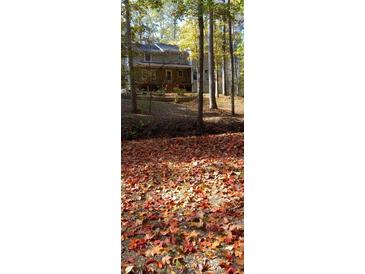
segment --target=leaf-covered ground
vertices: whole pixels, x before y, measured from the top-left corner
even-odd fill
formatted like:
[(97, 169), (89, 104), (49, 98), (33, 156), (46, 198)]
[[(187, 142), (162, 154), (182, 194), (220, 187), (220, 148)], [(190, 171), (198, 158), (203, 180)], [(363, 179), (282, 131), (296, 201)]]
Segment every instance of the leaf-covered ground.
[(243, 273), (243, 134), (234, 132), (233, 134), (210, 135), (197, 137), (165, 138), (122, 142), (122, 214), (121, 218), (122, 230), (122, 273)]

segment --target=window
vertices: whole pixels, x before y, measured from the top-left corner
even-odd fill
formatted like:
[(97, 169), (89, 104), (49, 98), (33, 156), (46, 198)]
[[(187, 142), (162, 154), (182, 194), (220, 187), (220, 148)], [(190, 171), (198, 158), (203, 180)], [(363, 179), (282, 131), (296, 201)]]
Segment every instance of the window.
[(209, 77), (208, 70), (205, 70), (206, 78), (206, 80), (209, 80)]
[(167, 77), (165, 77), (167, 81), (172, 81), (172, 71), (170, 70), (166, 70), (166, 74), (164, 75)]
[(193, 80), (197, 80), (197, 72), (195, 69), (193, 72)]
[(151, 53), (149, 52), (145, 52), (144, 55), (144, 59), (146, 62), (150, 62), (152, 58), (151, 57)]
[(178, 76), (179, 78), (183, 78), (183, 71), (181, 70), (178, 71)]
[(142, 72), (142, 80), (147, 80), (148, 76), (148, 74), (147, 70), (143, 69)]

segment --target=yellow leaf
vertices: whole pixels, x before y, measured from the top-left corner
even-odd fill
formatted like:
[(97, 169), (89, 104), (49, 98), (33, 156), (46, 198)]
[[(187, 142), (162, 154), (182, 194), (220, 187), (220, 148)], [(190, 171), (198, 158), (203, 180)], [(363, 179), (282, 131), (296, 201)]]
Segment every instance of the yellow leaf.
[(207, 250), (206, 255), (209, 259), (214, 259), (216, 256), (213, 252), (209, 251), (208, 252)]
[(127, 266), (125, 269), (125, 273), (127, 274), (127, 273), (131, 272), (134, 267), (135, 266)]
[(147, 233), (144, 238), (144, 239), (148, 240), (152, 239), (155, 235), (148, 233)]
[(218, 241), (216, 241), (212, 243), (211, 248), (215, 248), (219, 246), (220, 244), (220, 242)]
[(199, 235), (195, 230), (193, 231), (192, 232), (188, 234), (187, 238), (195, 238)]

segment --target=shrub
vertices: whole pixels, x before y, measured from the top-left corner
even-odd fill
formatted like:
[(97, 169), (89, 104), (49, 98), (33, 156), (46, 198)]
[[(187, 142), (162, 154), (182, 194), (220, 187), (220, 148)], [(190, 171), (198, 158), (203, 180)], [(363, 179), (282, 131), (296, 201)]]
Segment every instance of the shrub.
[(165, 96), (165, 89), (159, 89), (158, 91), (157, 89), (156, 96)]
[(176, 87), (174, 89), (173, 87), (173, 92), (180, 96), (184, 96), (184, 95), (186, 91), (185, 89), (181, 89)]

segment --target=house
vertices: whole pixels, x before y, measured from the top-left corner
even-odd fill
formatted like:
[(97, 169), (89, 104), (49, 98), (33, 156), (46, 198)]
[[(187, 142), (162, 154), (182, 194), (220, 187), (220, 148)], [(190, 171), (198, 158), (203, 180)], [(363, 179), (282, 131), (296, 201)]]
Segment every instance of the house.
[(161, 43), (152, 43), (148, 44), (137, 44), (133, 45), (134, 57), (134, 78), (136, 87), (141, 90), (156, 90), (163, 87), (170, 91), (176, 87), (190, 91), (192, 91), (192, 65), (189, 59), (189, 53), (186, 51), (180, 51), (178, 46)]

